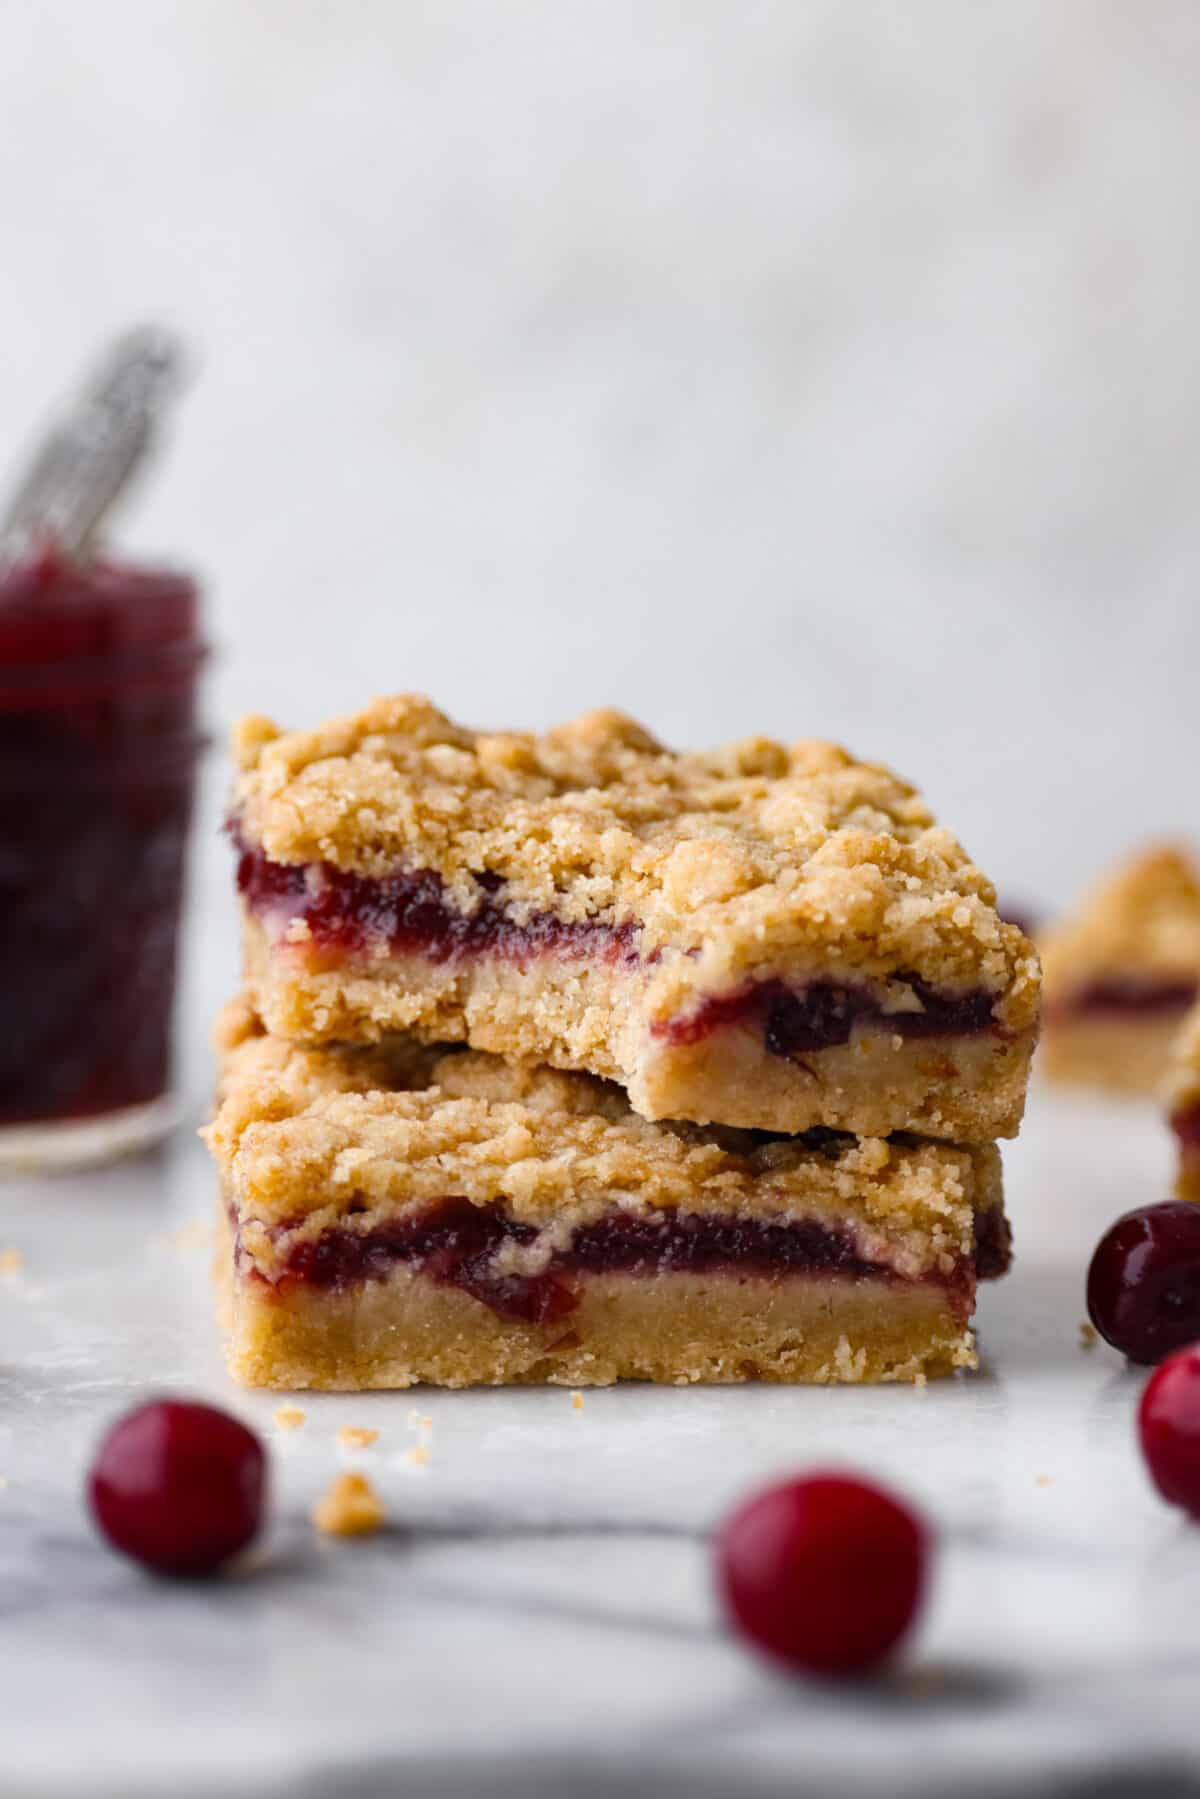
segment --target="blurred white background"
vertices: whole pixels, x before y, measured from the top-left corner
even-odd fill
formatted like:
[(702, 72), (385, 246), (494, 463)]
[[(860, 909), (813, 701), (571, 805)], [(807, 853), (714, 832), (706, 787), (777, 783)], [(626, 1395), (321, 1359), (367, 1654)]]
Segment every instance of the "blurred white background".
[[(208, 695), (214, 730), (245, 708), (305, 724), (385, 690), (420, 687), (469, 722), (541, 724), (602, 701), (622, 704), (676, 743), (754, 732), (832, 735), (913, 775), (1009, 896), (1054, 903), (1130, 840), (1194, 823), (1200, 514), (1200, 10), (1189, 0), (1013, 0), (995, 9), (948, 0), (802, 0), (792, 5), (550, 0), (174, 0), (10, 0), (0, 13), (1, 360), (8, 461), (108, 332), (145, 317), (181, 327), (204, 360), (164, 460), (125, 517), (125, 541), (204, 569), (220, 658)], [(203, 931), (226, 934), (227, 857), (210, 830), (220, 775), (214, 774), (199, 872)]]

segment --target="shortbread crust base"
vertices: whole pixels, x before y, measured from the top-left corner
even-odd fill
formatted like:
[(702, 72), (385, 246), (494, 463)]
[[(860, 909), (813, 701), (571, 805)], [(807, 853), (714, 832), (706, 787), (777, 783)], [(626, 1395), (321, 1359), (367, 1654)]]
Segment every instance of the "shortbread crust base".
[(333, 1292), (294, 1286), (282, 1292), (234, 1272), (231, 1230), (223, 1207), (219, 1217), (218, 1286), (230, 1373), (251, 1387), (347, 1391), (406, 1388), (421, 1383), (454, 1388), (519, 1384), (602, 1386), (629, 1379), (668, 1384), (766, 1382), (801, 1384), (920, 1381), (976, 1366), (973, 1336), (936, 1284), (799, 1275), (773, 1279), (756, 1276), (672, 1274), (649, 1277), (598, 1274), (582, 1281), (578, 1306), (567, 1318), (543, 1327), (503, 1318), (461, 1291), (399, 1265), (384, 1279)]
[(795, 1134), (820, 1126), (870, 1137), (906, 1132), (967, 1144), (1015, 1136), (1020, 1126), (1034, 1037), (1009, 1040), (995, 1034), (908, 1039), (878, 1030), (858, 1031), (848, 1044), (789, 1058), (771, 1055), (758, 1034), (740, 1025), (719, 1029), (690, 1045), (655, 1036), (632, 1012), (636, 983), (601, 965), (547, 955), (525, 966), (491, 957), (459, 965), (404, 956), (319, 970), (306, 966), (302, 946), (272, 945), (264, 926), (250, 914), (243, 919), (247, 992), (272, 1034), (302, 1043), (369, 1043), (402, 1032), (433, 1042), (462, 1041), (495, 1054), (599, 1074), (624, 1086), (635, 1111), (649, 1120), (669, 1119)]
[(1161, 1089), (1169, 1067), (1172, 1047), (1187, 1011), (1171, 1011), (1147, 1017), (1109, 1016), (1094, 1012), (1075, 1018), (1046, 1021), (1038, 1062), (1039, 1069), (1048, 1080), (1061, 1085), (1092, 1088), (1116, 1094), (1153, 1095)]

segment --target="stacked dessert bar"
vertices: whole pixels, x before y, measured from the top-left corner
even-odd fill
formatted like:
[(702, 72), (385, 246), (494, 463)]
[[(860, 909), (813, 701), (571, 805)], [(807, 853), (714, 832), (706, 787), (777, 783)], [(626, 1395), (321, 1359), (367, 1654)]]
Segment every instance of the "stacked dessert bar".
[(1075, 912), (1045, 936), (1042, 946), (1045, 969), (1045, 1033), (1040, 1065), (1050, 1079), (1063, 1084), (1129, 1094), (1156, 1094), (1168, 1069), (1174, 1041), (1200, 991), (1200, 870), (1190, 852), (1181, 846), (1163, 845), (1148, 848), (1115, 869), (1085, 896)]
[(977, 1279), (1002, 1273), (1009, 1257), (996, 1138), (1016, 1134), (1037, 1027), (1039, 968), (1029, 941), (996, 913), (993, 888), (905, 783), (826, 744), (746, 740), (709, 753), (669, 753), (623, 714), (596, 712), (542, 736), (464, 731), (422, 700), (403, 696), (311, 733), (281, 733), (262, 719), (241, 726), (234, 828), (245, 933), (245, 993), (221, 1021), (221, 1105), (208, 1135), (223, 1182), (221, 1285), (232, 1371), (256, 1385), (349, 1388), (438, 1383), (917, 1379), (974, 1363), (970, 1323)]
[(1175, 1135), (1178, 1148), (1177, 1181), (1176, 1190), (1179, 1198), (1200, 1203), (1200, 1001), (1189, 1013), (1173, 1045), (1166, 1092), (1169, 1123)]

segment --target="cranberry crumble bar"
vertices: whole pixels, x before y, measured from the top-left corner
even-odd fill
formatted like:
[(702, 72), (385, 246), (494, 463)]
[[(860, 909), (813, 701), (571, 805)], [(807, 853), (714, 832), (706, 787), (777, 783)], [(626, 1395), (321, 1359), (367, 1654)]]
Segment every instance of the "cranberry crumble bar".
[(1159, 1089), (1169, 1064), (1171, 1047), (1190, 1006), (1200, 993), (1200, 870), (1187, 851), (1169, 845), (1148, 849), (1116, 870), (1085, 896), (1077, 912), (1046, 936), (1043, 946), (1045, 974), (1045, 1034), (1040, 1064), (1052, 1080), (1117, 1092), (1152, 1093)]
[(373, 1042), (400, 1032), (593, 1074), (622, 1084), (639, 1115), (797, 1134), (818, 1125), (872, 1137), (906, 1131), (966, 1143), (1016, 1134), (1037, 1026), (1040, 969), (1031, 943), (996, 913), (993, 887), (905, 782), (826, 743), (747, 739), (710, 752), (671, 753), (621, 713), (598, 711), (540, 736), (459, 729), (422, 698), (397, 697), (315, 731), (283, 734), (261, 718), (244, 721), (237, 738), (240, 774), (232, 826), (238, 846), (248, 989), (272, 1033), (302, 1042)]
[(977, 1279), (1003, 1273), (1010, 1255), (996, 1147), (854, 1137), (822, 1129), (789, 1138), (727, 1128), (653, 1124), (634, 1115), (620, 1087), (585, 1075), (390, 1039), (368, 1048), (304, 1049), (265, 1034), (245, 1004), (226, 1014), (221, 1106), (207, 1134), (223, 1183), (219, 1277), (231, 1372), (252, 1386), (329, 1389), (548, 1382), (579, 1388), (631, 1377), (667, 1382), (914, 1380), (974, 1365), (971, 1316)]
[(1189, 1012), (1173, 1046), (1166, 1093), (1169, 1121), (1177, 1140), (1179, 1153), (1176, 1191), (1181, 1199), (1200, 1201), (1200, 1002)]

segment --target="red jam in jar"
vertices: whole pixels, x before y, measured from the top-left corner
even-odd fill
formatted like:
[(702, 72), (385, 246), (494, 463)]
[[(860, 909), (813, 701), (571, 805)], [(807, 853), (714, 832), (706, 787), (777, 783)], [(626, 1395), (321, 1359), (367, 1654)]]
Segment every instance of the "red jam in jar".
[(0, 1160), (67, 1162), (120, 1152), (159, 1136), (169, 1120), (170, 1053), (177, 943), (195, 772), (201, 743), (196, 720), (197, 677), (203, 661), (197, 587), (186, 575), (100, 561), (73, 561), (48, 548), (0, 572), (0, 984), (5, 1016), (0, 1038)]

